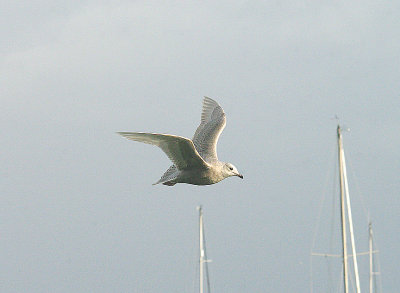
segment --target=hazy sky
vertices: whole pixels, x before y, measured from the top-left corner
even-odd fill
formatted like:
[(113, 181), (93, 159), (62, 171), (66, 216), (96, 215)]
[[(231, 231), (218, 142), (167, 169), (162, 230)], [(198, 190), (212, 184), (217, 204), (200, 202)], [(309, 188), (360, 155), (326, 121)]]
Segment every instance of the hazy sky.
[[(323, 222), (329, 217), (335, 170), (336, 114), (352, 131), (343, 136), (348, 160), (354, 220), (359, 250), (366, 251), (367, 213), (373, 220), (375, 237), (379, 246), (383, 288), (385, 292), (395, 292), (399, 286), (400, 140), (400, 4), (395, 1), (366, 1), (216, 1), (10, 1), (2, 5), (0, 16), (1, 167), (0, 172), (0, 292), (197, 292), (197, 205), (203, 204), (212, 288), (214, 292), (310, 292), (310, 250), (329, 250), (329, 242), (313, 237), (321, 205)], [(218, 151), (220, 160), (233, 162), (245, 178), (229, 178), (215, 185), (202, 187), (179, 184), (173, 187), (151, 186), (171, 164), (163, 152), (155, 147), (129, 141), (116, 135), (115, 131), (142, 131), (168, 133), (191, 137), (200, 121), (202, 98), (206, 95), (218, 101), (227, 114), (227, 125), (220, 139)], [(314, 292), (329, 292), (317, 269), (313, 272)], [(361, 257), (362, 291), (367, 292), (365, 257)], [(319, 260), (313, 258), (314, 269)]]

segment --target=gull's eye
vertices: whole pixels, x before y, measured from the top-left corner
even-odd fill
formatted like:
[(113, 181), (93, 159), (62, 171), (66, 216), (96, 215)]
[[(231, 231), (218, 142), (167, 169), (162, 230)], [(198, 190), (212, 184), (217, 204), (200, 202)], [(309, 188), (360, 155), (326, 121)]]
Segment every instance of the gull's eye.
[(233, 167), (229, 167), (230, 170), (233, 170)]

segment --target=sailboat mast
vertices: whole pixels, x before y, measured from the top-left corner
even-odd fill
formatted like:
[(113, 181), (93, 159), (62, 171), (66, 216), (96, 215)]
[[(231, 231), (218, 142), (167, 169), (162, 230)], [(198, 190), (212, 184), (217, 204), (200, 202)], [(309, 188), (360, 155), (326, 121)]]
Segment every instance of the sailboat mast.
[(205, 255), (204, 250), (203, 227), (203, 217), (202, 208), (203, 207), (199, 206), (199, 243), (200, 255), (199, 264), (200, 268), (199, 277), (199, 292), (202, 293), (203, 293), (203, 288), (204, 280), (203, 282), (204, 276), (204, 269)]
[(343, 247), (343, 259), (345, 290), (346, 293), (348, 292), (348, 269), (347, 258), (346, 229), (346, 225), (345, 210), (347, 209), (349, 228), (351, 243), (353, 262), (354, 271), (356, 284), (356, 292), (361, 293), (359, 277), (358, 269), (357, 256), (354, 235), (350, 198), (348, 185), (347, 176), (345, 156), (342, 142), (341, 129), (339, 125), (337, 131), (338, 135), (339, 155), (340, 178), (341, 200), (342, 227)]
[(373, 254), (372, 235), (372, 226), (370, 221), (369, 226), (369, 289), (370, 287), (369, 292), (372, 293), (373, 293)]
[(341, 129), (339, 124), (337, 128), (338, 148), (339, 169), (340, 187), (340, 198), (341, 214), (342, 244), (343, 266), (344, 291), (343, 292), (348, 293), (348, 263), (347, 261), (348, 257), (347, 253), (346, 232), (346, 224), (345, 201), (345, 194), (344, 196), (345, 190), (344, 184), (343, 163), (343, 149), (342, 142)]

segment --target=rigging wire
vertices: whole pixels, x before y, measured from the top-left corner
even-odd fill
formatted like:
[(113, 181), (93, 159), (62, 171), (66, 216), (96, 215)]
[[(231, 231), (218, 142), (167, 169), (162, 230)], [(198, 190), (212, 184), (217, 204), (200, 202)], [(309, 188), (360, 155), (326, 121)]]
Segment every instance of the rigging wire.
[[(346, 159), (347, 165), (351, 166), (349, 167), (352, 179), (351, 182), (355, 182), (353, 184), (355, 187), (357, 195), (361, 203), (362, 208), (364, 213), (364, 216), (366, 217), (366, 221), (368, 224), (370, 220), (369, 217), (369, 213), (366, 203), (365, 205), (365, 200), (363, 196), (364, 193), (361, 190), (358, 178), (355, 173), (351, 158), (351, 156), (349, 161), (349, 154), (346, 155)], [(353, 194), (355, 193), (353, 192), (352, 192)]]
[[(329, 184), (328, 183), (331, 179), (332, 175), (330, 171), (329, 173), (330, 168), (327, 168), (327, 170), (323, 186), (324, 188), (322, 192), (322, 197), (320, 198), (318, 215), (317, 218), (316, 226), (314, 231), (310, 256), (310, 292), (313, 293), (313, 281), (314, 283), (313, 276), (313, 254), (315, 247), (316, 243), (317, 235), (318, 234), (320, 229), (321, 217), (327, 196), (328, 192), (327, 192)], [(336, 154), (335, 149), (336, 148), (334, 144), (333, 144), (331, 149), (329, 153), (331, 158), (329, 161), (329, 164), (334, 161), (336, 162), (335, 158), (334, 160)], [(337, 168), (336, 163), (334, 165), (336, 169)], [(333, 186), (335, 186), (334, 183)]]
[[(329, 245), (329, 253), (334, 254), (334, 246), (335, 240), (338, 236), (338, 234), (335, 234), (335, 228), (338, 224), (335, 220), (335, 215), (338, 216), (337, 212), (339, 209), (339, 202), (338, 198), (339, 190), (338, 185), (339, 187), (339, 170), (338, 172), (339, 167), (337, 164), (337, 150), (335, 150), (333, 157), (335, 157), (334, 169), (331, 191), (332, 200), (331, 205), (330, 222)], [(328, 283), (328, 288), (334, 288), (334, 280), (338, 278), (334, 273), (334, 267), (333, 263), (326, 258), (327, 265)], [(336, 145), (334, 148), (336, 149)], [(342, 281), (343, 283), (343, 278)]]

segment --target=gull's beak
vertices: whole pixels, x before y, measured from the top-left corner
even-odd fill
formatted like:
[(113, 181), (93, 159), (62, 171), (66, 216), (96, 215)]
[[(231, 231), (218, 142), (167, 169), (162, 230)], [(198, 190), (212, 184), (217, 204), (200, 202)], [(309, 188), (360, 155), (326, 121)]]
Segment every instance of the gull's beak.
[(243, 175), (239, 174), (235, 175), (237, 176), (242, 179), (243, 179)]

